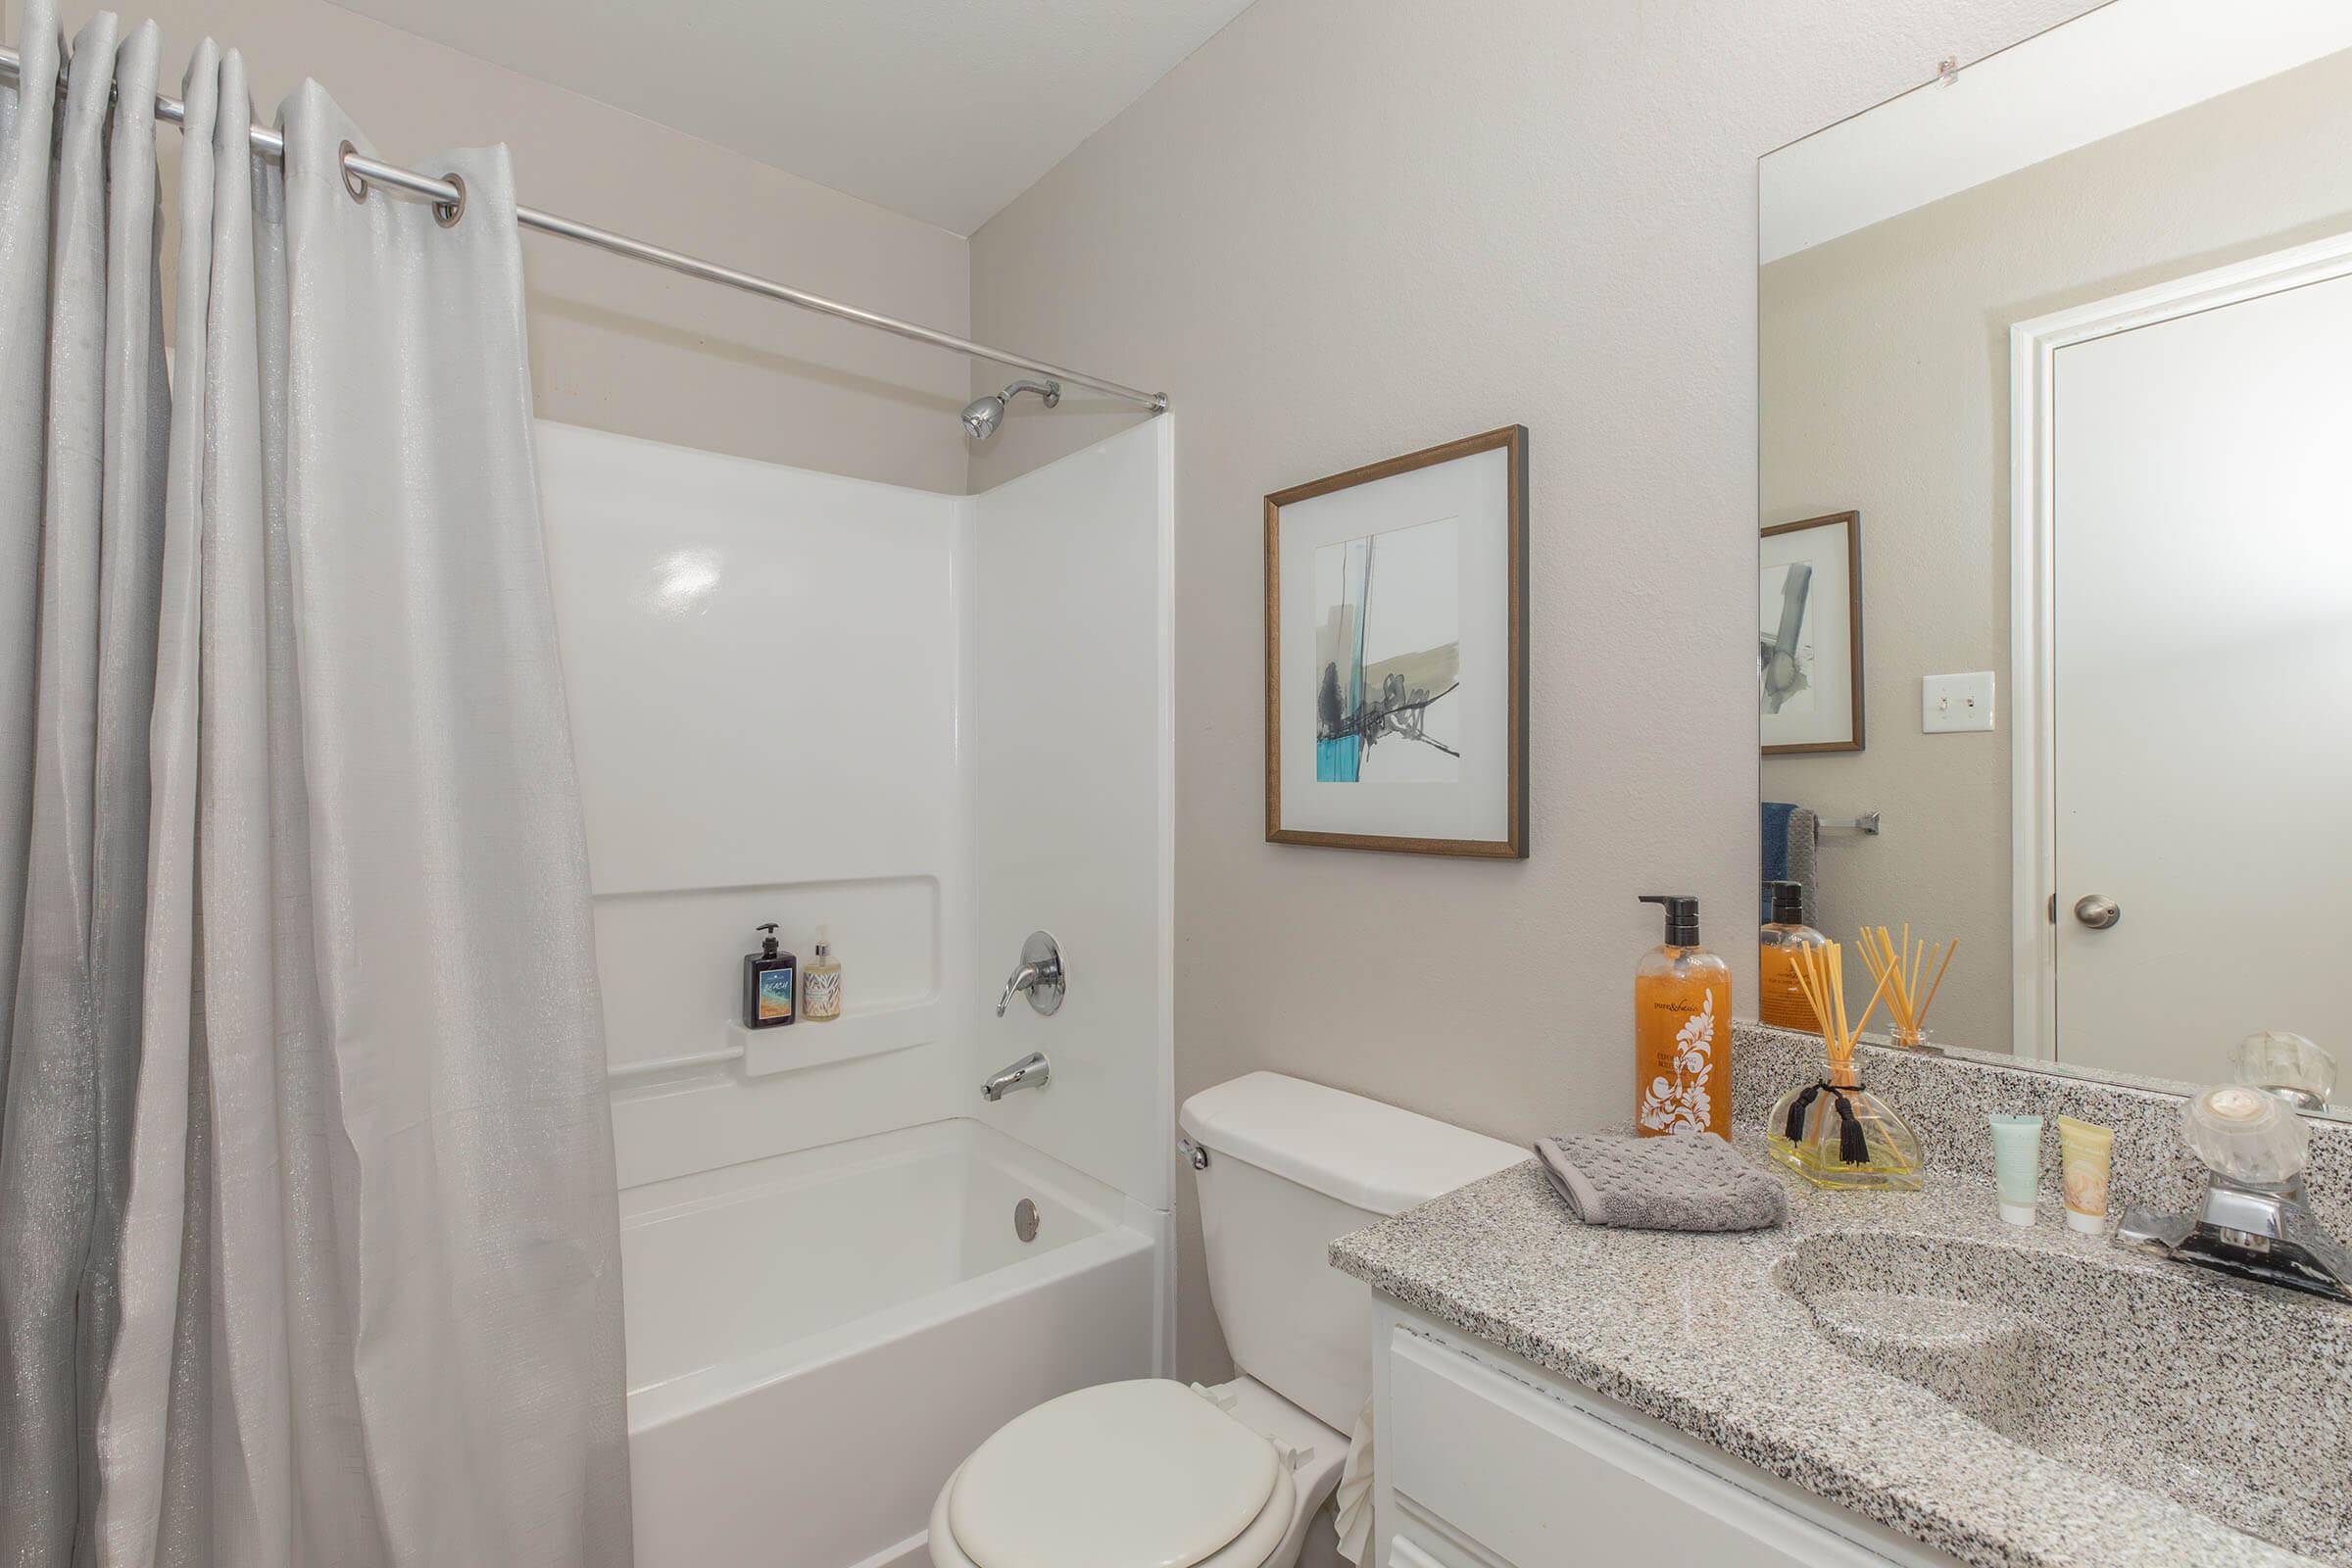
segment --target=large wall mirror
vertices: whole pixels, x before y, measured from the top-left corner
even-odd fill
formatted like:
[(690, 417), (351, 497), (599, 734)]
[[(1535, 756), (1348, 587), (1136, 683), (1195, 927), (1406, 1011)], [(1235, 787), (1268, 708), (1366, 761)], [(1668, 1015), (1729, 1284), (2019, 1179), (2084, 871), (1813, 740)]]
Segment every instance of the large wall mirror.
[(2106, 6), (1772, 154), (1760, 166), (1759, 694), (1765, 874), (1802, 881), (1811, 923), (1849, 947), (1848, 998), (1872, 991), (1852, 949), (1857, 928), (1885, 924), (1959, 946), (1928, 1018), (1932, 1041), (2077, 1069), (2207, 1083), (2237, 1077), (2239, 1043), (2265, 1030), (2305, 1036), (2345, 1065), (2333, 1102), (2352, 1105), (2352, 7), (2341, 0), (2114, 0)]

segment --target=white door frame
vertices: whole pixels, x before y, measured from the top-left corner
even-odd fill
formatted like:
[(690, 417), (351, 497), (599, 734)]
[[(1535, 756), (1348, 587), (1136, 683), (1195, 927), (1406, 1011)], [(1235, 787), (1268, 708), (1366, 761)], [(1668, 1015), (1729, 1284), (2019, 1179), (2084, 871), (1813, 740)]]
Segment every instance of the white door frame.
[(2055, 459), (2054, 354), (2064, 348), (2274, 293), (2352, 274), (2352, 233), (2346, 233), (2016, 323), (2010, 327), (2011, 394), (2011, 676), (2013, 906), (2013, 1049), (2018, 1055), (2056, 1059), (2056, 984), (2054, 727), (2052, 620)]

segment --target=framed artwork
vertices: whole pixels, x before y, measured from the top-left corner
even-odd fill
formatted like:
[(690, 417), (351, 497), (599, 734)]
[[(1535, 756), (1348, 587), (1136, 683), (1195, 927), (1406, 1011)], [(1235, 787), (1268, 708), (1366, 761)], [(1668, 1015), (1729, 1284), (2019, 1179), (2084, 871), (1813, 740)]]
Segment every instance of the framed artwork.
[(1759, 553), (1759, 647), (1758, 673), (1761, 750), (1766, 756), (1864, 751), (1863, 647), (1859, 514), (1847, 512), (1762, 528)]
[(1283, 490), (1265, 497), (1265, 836), (1268, 842), (1429, 855), (1523, 859), (1527, 854), (1527, 430), (1515, 424)]

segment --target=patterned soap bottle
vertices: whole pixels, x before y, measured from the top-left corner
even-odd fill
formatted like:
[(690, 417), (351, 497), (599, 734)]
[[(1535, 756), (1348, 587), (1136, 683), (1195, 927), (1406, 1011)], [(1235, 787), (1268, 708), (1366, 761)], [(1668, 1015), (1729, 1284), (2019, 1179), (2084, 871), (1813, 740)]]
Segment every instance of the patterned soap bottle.
[(805, 1022), (829, 1022), (839, 1018), (842, 1005), (842, 968), (832, 954), (828, 928), (820, 924), (816, 929), (816, 939), (813, 956), (801, 969), (801, 1016)]
[(1636, 971), (1635, 1004), (1637, 1128), (1644, 1136), (1709, 1131), (1730, 1137), (1731, 971), (1724, 960), (1699, 945), (1696, 898), (1689, 896), (1645, 895), (1640, 901), (1662, 905), (1666, 918), (1664, 942), (1645, 956)]

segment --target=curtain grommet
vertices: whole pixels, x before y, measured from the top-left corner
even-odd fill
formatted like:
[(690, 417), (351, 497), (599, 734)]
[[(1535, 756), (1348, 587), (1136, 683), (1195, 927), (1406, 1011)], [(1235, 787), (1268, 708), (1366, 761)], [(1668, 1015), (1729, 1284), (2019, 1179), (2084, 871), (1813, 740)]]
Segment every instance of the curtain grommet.
[(445, 228), (455, 226), (465, 215), (467, 197), (466, 185), (462, 176), (454, 172), (446, 173), (442, 178), (457, 189), (458, 197), (454, 203), (433, 202), (430, 208), (438, 224)]
[(353, 171), (350, 161), (358, 152), (354, 143), (347, 139), (341, 142), (338, 154), (338, 164), (344, 188), (354, 201), (363, 204), (367, 201), (369, 189), (368, 181)]

